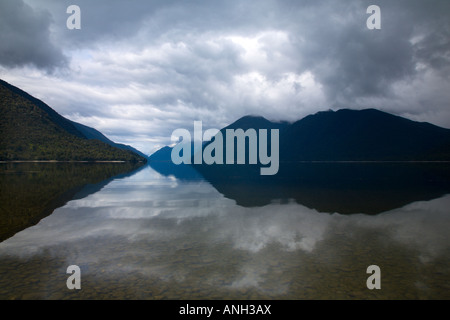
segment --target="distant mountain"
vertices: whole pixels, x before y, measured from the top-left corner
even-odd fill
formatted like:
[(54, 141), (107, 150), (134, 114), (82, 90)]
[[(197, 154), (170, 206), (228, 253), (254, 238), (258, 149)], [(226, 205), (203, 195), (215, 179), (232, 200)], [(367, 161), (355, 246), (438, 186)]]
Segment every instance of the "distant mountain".
[(152, 154), (148, 157), (150, 163), (151, 162), (172, 162), (171, 159), (171, 153), (173, 148), (168, 146), (166, 146), (158, 150)]
[(0, 160), (48, 160), (75, 161), (79, 160), (90, 161), (147, 161), (144, 157), (130, 150), (125, 150), (116, 146), (109, 140), (96, 130), (69, 120), (63, 117), (43, 102), (18, 88), (0, 80)]

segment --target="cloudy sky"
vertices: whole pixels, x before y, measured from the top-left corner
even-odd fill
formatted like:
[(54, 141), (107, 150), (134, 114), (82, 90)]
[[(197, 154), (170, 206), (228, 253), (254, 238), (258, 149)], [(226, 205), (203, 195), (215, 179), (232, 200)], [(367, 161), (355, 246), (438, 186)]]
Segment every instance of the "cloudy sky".
[[(424, 120), (450, 129), (450, 0), (257, 0), (96, 0), (0, 0), (0, 78), (43, 100), (58, 112), (72, 120), (94, 127), (114, 141), (129, 144), (148, 154), (169, 143), (172, 131), (178, 128), (193, 129), (193, 121), (202, 120), (205, 128), (220, 128), (247, 114), (261, 115), (271, 120), (293, 121), (322, 110), (346, 108), (360, 109), (373, 107), (415, 120)], [(381, 30), (369, 30), (365, 24), (370, 15), (365, 11), (373, 3), (381, 8)], [(70, 15), (66, 11), (69, 5), (78, 5), (81, 10), (81, 30), (69, 30), (65, 24)]]

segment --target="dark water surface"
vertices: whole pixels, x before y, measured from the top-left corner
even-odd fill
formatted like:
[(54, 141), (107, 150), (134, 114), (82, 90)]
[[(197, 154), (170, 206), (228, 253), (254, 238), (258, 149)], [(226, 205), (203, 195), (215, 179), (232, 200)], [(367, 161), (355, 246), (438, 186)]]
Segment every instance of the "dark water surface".
[[(193, 173), (187, 178), (161, 174), (150, 167), (128, 168), (105, 164), (89, 165), (47, 164), (19, 165), (2, 164), (0, 173), (2, 230), (16, 228), (12, 234), (5, 232), (0, 247), (0, 299), (450, 299), (450, 192), (435, 167), (430, 173), (414, 169), (421, 176), (419, 185), (429, 182), (423, 189), (415, 186), (409, 169), (405, 167), (401, 176), (402, 182), (407, 175), (412, 179), (405, 186), (393, 180), (376, 185), (365, 172), (371, 171), (356, 165), (332, 170), (328, 167), (298, 169), (304, 173), (302, 181), (264, 185), (261, 181), (232, 183), (225, 180), (203, 179)], [(329, 185), (314, 179), (315, 173), (328, 172), (353, 172), (354, 185), (334, 177)], [(366, 285), (367, 269), (371, 264), (381, 267), (381, 290), (369, 290)], [(81, 290), (69, 290), (66, 286), (68, 265), (78, 265), (81, 270)], [(398, 167), (391, 171), (402, 172)]]

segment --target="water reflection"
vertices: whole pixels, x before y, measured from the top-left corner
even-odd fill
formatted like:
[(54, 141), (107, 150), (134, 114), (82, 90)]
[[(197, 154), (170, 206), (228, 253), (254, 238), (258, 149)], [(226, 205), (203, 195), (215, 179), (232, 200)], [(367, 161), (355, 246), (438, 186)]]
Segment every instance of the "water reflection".
[[(81, 199), (73, 200), (33, 226), (0, 243), (0, 298), (19, 298), (58, 299), (66, 298), (161, 299), (350, 299), (358, 298), (407, 299), (448, 299), (450, 278), (449, 195), (429, 201), (420, 201), (373, 216), (362, 214), (347, 215), (323, 213), (294, 202), (273, 203), (260, 207), (237, 206), (235, 201), (224, 196), (204, 180), (186, 181), (161, 175), (147, 167), (129, 178), (111, 181), (100, 190)], [(65, 287), (66, 267), (72, 264), (80, 265), (82, 273), (82, 289), (74, 293)], [(366, 288), (366, 267), (373, 264), (379, 265), (382, 271), (382, 290), (371, 291)]]
[(404, 206), (412, 202), (436, 199), (450, 193), (450, 165), (446, 163), (416, 163), (394, 162), (388, 163), (366, 162), (306, 162), (304, 163), (281, 163), (279, 173), (274, 176), (259, 176), (259, 167), (244, 165), (240, 166), (200, 165), (195, 167), (218, 191), (227, 197), (236, 201), (239, 205), (248, 207), (259, 206), (265, 206), (275, 200), (280, 201), (294, 200), (298, 203), (321, 212), (349, 214), (359, 213), (376, 214)]

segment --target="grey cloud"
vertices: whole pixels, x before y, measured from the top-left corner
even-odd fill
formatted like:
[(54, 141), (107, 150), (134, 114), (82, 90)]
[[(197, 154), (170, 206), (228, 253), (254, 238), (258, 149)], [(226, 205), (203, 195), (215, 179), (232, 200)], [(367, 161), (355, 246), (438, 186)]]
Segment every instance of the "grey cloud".
[(188, 36), (198, 36), (207, 33), (222, 33), (233, 32), (242, 34), (255, 32), (267, 28), (273, 28), (274, 24), (279, 24), (281, 21), (275, 12), (278, 1), (258, 1), (260, 2), (234, 0), (230, 1), (215, 1), (193, 0), (189, 1), (167, 0), (136, 0), (131, 2), (120, 0), (99, 1), (79, 0), (75, 2), (81, 8), (81, 30), (75, 31), (66, 29), (66, 8), (74, 2), (70, 0), (53, 1), (49, 0), (25, 0), (35, 8), (44, 8), (50, 12), (54, 20), (54, 32), (59, 42), (63, 43), (65, 47), (76, 48), (80, 46), (94, 46), (100, 42), (109, 41), (114, 43), (118, 40), (128, 39), (131, 49), (138, 47), (143, 47), (161, 40), (178, 41)]
[[(412, 35), (413, 30), (407, 22), (411, 15), (402, 13), (392, 6), (390, 2), (383, 2), (379, 4), (382, 11), (382, 29), (373, 31), (365, 27), (366, 19), (370, 16), (365, 13), (370, 2), (346, 2), (332, 3), (327, 1), (325, 7), (324, 2), (319, 2), (313, 12), (316, 19), (321, 16), (320, 23), (310, 21), (306, 24), (294, 25), (293, 31), (301, 41), (297, 42), (299, 56), (302, 61), (300, 68), (312, 70), (324, 86), (331, 105), (336, 104), (340, 107), (358, 97), (366, 97), (390, 94), (390, 86), (394, 82), (413, 75), (415, 71), (415, 65), (413, 59), (413, 48), (409, 41)], [(402, 10), (409, 11), (407, 7)]]
[(415, 55), (417, 61), (437, 70), (441, 70), (446, 72), (444, 75), (448, 76), (448, 72), (450, 65), (450, 24), (442, 24), (441, 28), (430, 30), (428, 32), (418, 43), (414, 45)]
[[(287, 28), (294, 46), (298, 46), (296, 50), (282, 52), (288, 54), (285, 58), (295, 60), (297, 56), (298, 64), (297, 68), (298, 74), (310, 69), (316, 75), (328, 96), (330, 105), (347, 103), (356, 97), (366, 96), (389, 95), (391, 83), (414, 74), (413, 49), (408, 41), (411, 34), (409, 28), (404, 26), (404, 22), (389, 18), (389, 14), (383, 15), (388, 25), (391, 19), (391, 29), (371, 33), (365, 27), (365, 21), (367, 17), (364, 4), (358, 6), (354, 4), (329, 2), (320, 2), (316, 4), (306, 4), (301, 1), (289, 17), (292, 25)], [(268, 62), (272, 62), (269, 57), (274, 53), (273, 47), (267, 46)], [(389, 12), (389, 6), (383, 6), (383, 12)], [(280, 62), (274, 68), (280, 68)], [(343, 15), (336, 19), (335, 15)], [(347, 19), (346, 15), (354, 19)], [(295, 62), (292, 67), (296, 67)]]
[(63, 66), (67, 63), (67, 59), (64, 55), (61, 49), (56, 46), (52, 41), (50, 35), (51, 15), (47, 12), (34, 10), (22, 1), (10, 0), (0, 1), (0, 64), (7, 67), (12, 67), (28, 65), (33, 65), (39, 68), (45, 69), (50, 71), (57, 67)]

